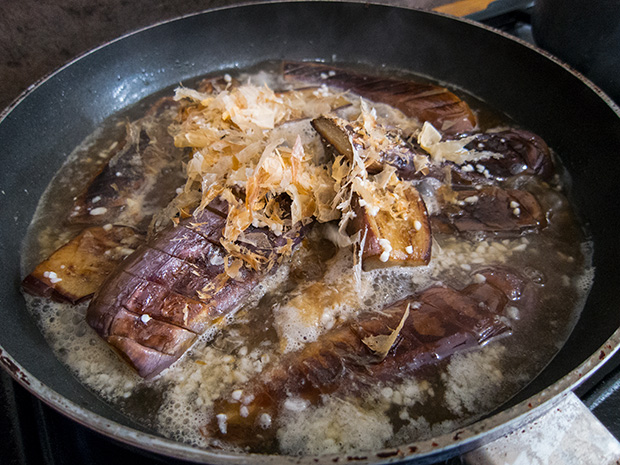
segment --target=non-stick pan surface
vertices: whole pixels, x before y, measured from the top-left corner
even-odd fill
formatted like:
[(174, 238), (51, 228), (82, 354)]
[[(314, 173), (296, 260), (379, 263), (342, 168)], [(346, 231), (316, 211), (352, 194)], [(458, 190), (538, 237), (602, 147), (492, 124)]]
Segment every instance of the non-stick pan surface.
[[(359, 3), (298, 2), (261, 4), (214, 11), (173, 21), (132, 34), (85, 55), (40, 83), (9, 109), (0, 123), (0, 228), (0, 359), (14, 377), (39, 397), (76, 420), (113, 437), (147, 449), (182, 458), (213, 463), (266, 463), (313, 462), (314, 458), (255, 457), (197, 450), (156, 436), (122, 416), (80, 385), (55, 357), (26, 311), (19, 289), (21, 244), (41, 193), (69, 153), (107, 117), (150, 94), (202, 74), (279, 59), (358, 63), (381, 69), (397, 69), (422, 74), (467, 90), (547, 140), (560, 154), (573, 180), (572, 195), (595, 245), (596, 280), (586, 306), (569, 341), (543, 373), (500, 412), (458, 432), (391, 451), (367, 451), (365, 461), (391, 461), (406, 457), (429, 460), (457, 453), (497, 436), (542, 410), (564, 390), (572, 388), (596, 369), (617, 347), (618, 335), (611, 337), (620, 324), (619, 262), (620, 122), (617, 108), (594, 88), (556, 61), (524, 44), (472, 23), (426, 12)], [(333, 456), (319, 459), (331, 463)]]

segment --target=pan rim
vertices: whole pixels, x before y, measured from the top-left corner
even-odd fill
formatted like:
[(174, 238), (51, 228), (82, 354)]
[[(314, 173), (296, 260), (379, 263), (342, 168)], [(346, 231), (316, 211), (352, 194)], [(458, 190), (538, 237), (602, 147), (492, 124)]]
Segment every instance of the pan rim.
[(275, 4), (300, 4), (307, 3), (338, 4), (344, 3), (369, 5), (388, 8), (415, 11), (420, 13), (442, 17), (488, 31), (507, 39), (518, 43), (543, 56), (563, 68), (581, 81), (594, 92), (620, 117), (620, 104), (611, 99), (603, 90), (584, 75), (556, 56), (518, 37), (513, 36), (503, 31), (465, 17), (458, 17), (440, 12), (401, 5), (390, 5), (388, 0), (384, 3), (379, 0), (366, 1), (358, 0), (243, 0), (236, 4), (211, 8), (161, 21), (133, 30), (86, 51), (73, 58), (58, 68), (37, 79), (24, 90), (8, 105), (0, 111), (0, 125), (9, 114), (25, 99), (33, 92), (47, 81), (79, 61), (117, 42), (123, 41), (127, 38), (158, 27), (163, 25), (214, 12), (256, 6)]
[[(355, 463), (366, 464), (389, 463), (405, 459), (431, 458), (436, 459), (441, 456), (448, 456), (456, 447), (465, 452), (497, 439), (504, 434), (532, 421), (541, 416), (587, 380), (610, 358), (620, 350), (620, 327), (599, 349), (577, 367), (552, 385), (535, 395), (507, 409), (457, 430), (422, 441), (409, 443), (393, 448), (387, 448), (371, 452), (359, 451), (354, 458)], [(138, 448), (198, 463), (229, 464), (268, 464), (275, 461), (279, 463), (302, 464), (331, 463), (343, 454), (334, 454), (315, 456), (300, 456), (265, 454), (246, 454), (216, 451), (194, 447), (119, 424), (87, 409), (66, 398), (34, 377), (0, 346), (0, 363), (18, 383), (39, 399), (62, 414), (87, 427), (106, 436)], [(352, 459), (349, 453), (348, 460)]]

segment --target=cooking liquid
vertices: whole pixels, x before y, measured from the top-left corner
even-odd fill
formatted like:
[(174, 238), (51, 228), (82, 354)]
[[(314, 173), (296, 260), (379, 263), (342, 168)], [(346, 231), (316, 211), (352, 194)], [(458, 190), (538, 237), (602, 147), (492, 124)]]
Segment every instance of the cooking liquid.
[[(474, 421), (511, 398), (544, 368), (568, 337), (576, 321), (592, 281), (591, 249), (561, 190), (560, 175), (552, 188), (533, 186), (542, 205), (549, 213), (549, 224), (542, 232), (512, 239), (483, 238), (474, 242), (452, 236), (435, 235), (430, 265), (422, 267), (396, 267), (362, 273), (361, 283), (354, 282), (352, 250), (335, 248), (324, 236), (326, 226), (316, 227), (290, 261), (258, 285), (252, 296), (219, 333), (204, 335), (181, 360), (152, 381), (144, 381), (114, 355), (108, 347), (83, 320), (88, 303), (72, 306), (26, 296), (28, 306), (55, 352), (81, 382), (136, 421), (171, 439), (205, 448), (211, 443), (199, 431), (210, 419), (213, 401), (223, 395), (229, 395), (271, 363), (276, 363), (282, 350), (295, 350), (363, 307), (379, 310), (389, 304), (439, 281), (459, 289), (470, 283), (477, 269), (503, 263), (524, 273), (536, 286), (539, 302), (535, 312), (524, 312), (516, 306), (508, 306), (502, 316), (512, 329), (512, 334), (422, 369), (404, 382), (380, 384), (354, 396), (325, 398), (319, 406), (290, 405), (277, 420), (279, 448), (272, 453), (293, 454), (347, 453), (364, 449), (375, 449), (419, 440), (450, 431)], [(90, 178), (82, 173), (95, 171), (106, 158), (110, 144), (122, 131), (118, 123), (134, 118), (146, 109), (148, 101), (115, 118), (78, 147), (46, 190), (24, 245), (23, 268), (26, 275), (37, 263), (77, 232), (62, 225), (73, 198)], [(476, 108), (483, 130), (510, 122), (481, 104)], [(308, 324), (318, 314), (320, 325)], [(522, 178), (511, 181), (516, 184), (532, 181)], [(255, 80), (266, 78), (263, 71)]]

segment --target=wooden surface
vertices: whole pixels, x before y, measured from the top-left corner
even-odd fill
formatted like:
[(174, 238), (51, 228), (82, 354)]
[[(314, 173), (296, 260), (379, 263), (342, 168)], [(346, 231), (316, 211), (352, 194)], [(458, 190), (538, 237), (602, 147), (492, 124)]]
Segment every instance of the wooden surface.
[(486, 9), (487, 7), (494, 0), (459, 0), (439, 6), (433, 8), (434, 11), (445, 13), (461, 17)]

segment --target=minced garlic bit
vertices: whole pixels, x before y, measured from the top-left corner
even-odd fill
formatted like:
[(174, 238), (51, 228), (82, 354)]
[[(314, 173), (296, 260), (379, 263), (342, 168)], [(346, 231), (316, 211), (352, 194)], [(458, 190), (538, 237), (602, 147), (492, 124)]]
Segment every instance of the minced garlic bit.
[(264, 429), (271, 427), (272, 421), (272, 419), (270, 415), (266, 413), (264, 413), (259, 416), (259, 426)]
[(227, 415), (225, 414), (217, 414), (216, 417), (220, 431), (223, 434), (227, 434)]
[(59, 278), (55, 272), (51, 271), (45, 271), (43, 274), (43, 276), (49, 280), (51, 284), (55, 284), (58, 283), (62, 281), (62, 278)]
[(390, 252), (392, 251), (392, 246), (389, 240), (385, 239), (379, 239), (379, 244), (381, 247), (383, 251), (380, 256), (380, 261), (382, 262), (386, 262), (388, 261), (390, 256)]
[(98, 207), (91, 210), (90, 210), (89, 214), (93, 216), (98, 216), (107, 213), (107, 208), (103, 207)]
[(520, 317), (520, 312), (518, 308), (514, 306), (507, 306), (504, 311), (508, 317), (514, 320), (518, 320)]
[(306, 409), (310, 404), (308, 400), (300, 398), (287, 398), (284, 403), (283, 407), (287, 410), (295, 412), (300, 412)]

